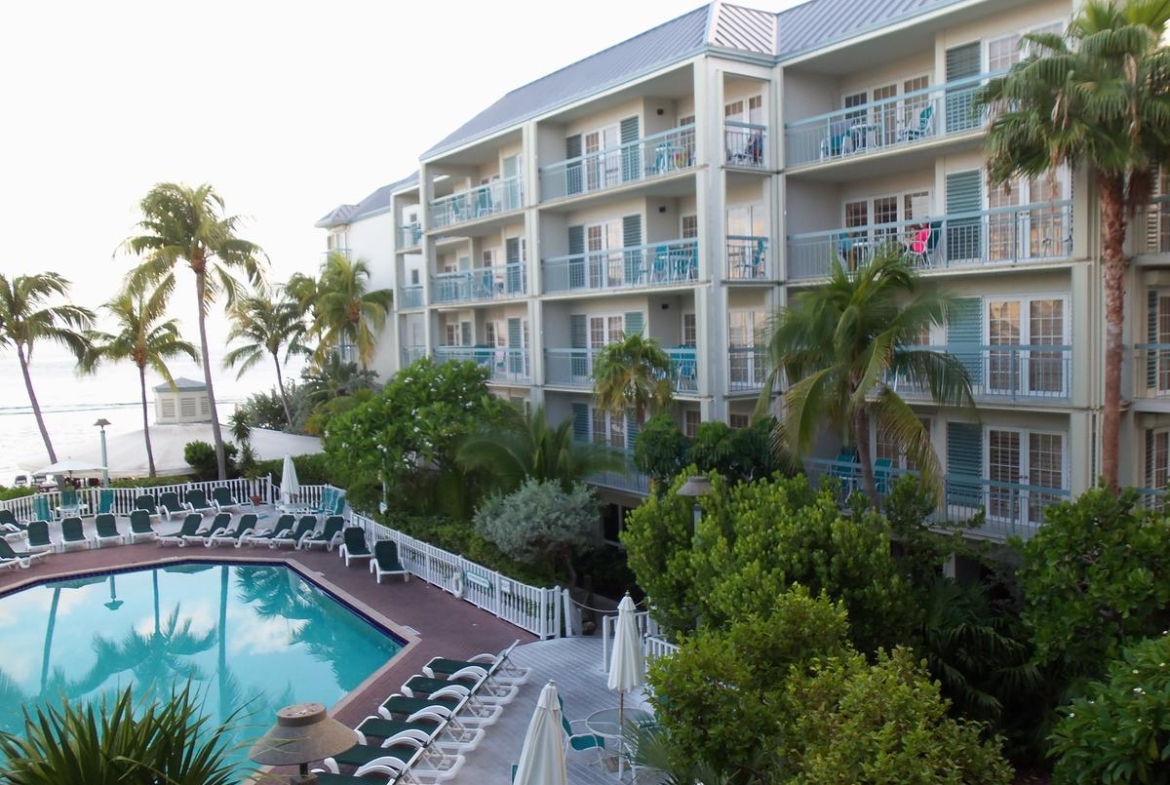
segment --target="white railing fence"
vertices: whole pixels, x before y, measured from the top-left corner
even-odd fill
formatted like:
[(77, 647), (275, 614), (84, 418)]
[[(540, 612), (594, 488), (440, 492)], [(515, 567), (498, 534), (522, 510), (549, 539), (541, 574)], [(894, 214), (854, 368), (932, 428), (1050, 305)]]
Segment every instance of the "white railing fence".
[[(616, 635), (616, 624), (618, 616), (614, 613), (602, 617), (600, 625), (603, 643), (602, 648), (602, 671), (608, 671), (612, 645)], [(645, 641), (658, 636), (660, 632), (659, 626), (650, 615), (648, 611), (640, 611), (635, 614), (639, 635), (644, 640), (644, 650), (646, 646)]]
[[(117, 515), (127, 515), (134, 509), (135, 501), (139, 496), (146, 495), (152, 496), (157, 500), (160, 495), (168, 492), (177, 494), (180, 503), (184, 502), (189, 491), (196, 489), (202, 490), (210, 502), (214, 488), (227, 486), (236, 500), (243, 501), (257, 495), (263, 503), (274, 503), (279, 495), (279, 486), (272, 483), (271, 476), (251, 480), (241, 478), (224, 481), (193, 482), (145, 487), (121, 487), (111, 488), (89, 487), (76, 490), (77, 503), (82, 506), (83, 513), (91, 516), (103, 508), (103, 492), (110, 503), (109, 511)], [(62, 491), (53, 491), (21, 497), (0, 502), (0, 509), (10, 509), (17, 519), (27, 521), (42, 518), (56, 518), (58, 508), (62, 506)], [(314, 486), (302, 486), (302, 493)], [(317, 498), (321, 495), (318, 489)]]

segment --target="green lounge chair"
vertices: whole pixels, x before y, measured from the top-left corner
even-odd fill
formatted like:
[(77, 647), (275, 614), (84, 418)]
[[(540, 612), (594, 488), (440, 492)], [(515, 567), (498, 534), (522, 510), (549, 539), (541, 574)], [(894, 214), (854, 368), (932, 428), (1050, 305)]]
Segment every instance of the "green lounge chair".
[(286, 514), (280, 516), (275, 527), (271, 529), (261, 531), (246, 538), (246, 542), (251, 546), (262, 544), (268, 544), (274, 537), (283, 536), (286, 532), (291, 530), (295, 524), (296, 520), (295, 516), (291, 514)]
[(359, 527), (346, 527), (343, 533), (343, 542), (339, 549), (339, 556), (345, 561), (346, 567), (350, 566), (351, 561), (362, 559), (369, 559), (374, 556), (367, 543), (365, 531)]
[(425, 711), (447, 718), (458, 716), (461, 723), (479, 728), (492, 724), (500, 715), (503, 706), (483, 704), (465, 688), (453, 686), (433, 692), (427, 698), (411, 698), (397, 693), (390, 696), (378, 709), (379, 714), (386, 719), (409, 718)]
[(331, 552), (336, 545), (342, 543), (342, 533), (345, 523), (343, 516), (337, 515), (326, 519), (323, 530), (303, 539), (297, 547), (311, 549), (321, 545)]
[(398, 575), (403, 576), (405, 582), (409, 582), (410, 573), (401, 563), (398, 556), (397, 544), (392, 540), (378, 540), (374, 546), (373, 557), (370, 562), (370, 571), (376, 575), (376, 581), (380, 584), (383, 576)]
[(236, 500), (233, 496), (229, 488), (223, 486), (219, 486), (212, 489), (212, 499), (218, 510), (222, 512), (236, 509), (242, 506), (253, 506), (250, 502), (242, 503)]
[(318, 524), (317, 515), (302, 515), (294, 530), (286, 530), (280, 534), (269, 539), (268, 546), (273, 549), (286, 545), (291, 545), (298, 549), (302, 540), (306, 537), (311, 536)]
[(467, 670), (444, 678), (434, 678), (417, 675), (408, 680), (401, 688), (404, 695), (411, 697), (424, 697), (445, 688), (454, 686), (463, 688), (475, 696), (478, 701), (490, 705), (506, 705), (518, 694), (519, 688), (516, 684), (503, 684), (495, 681), (489, 672), (474, 670)]
[(231, 521), (231, 513), (220, 513), (214, 516), (212, 521), (208, 526), (200, 528), (195, 537), (188, 538), (188, 542), (201, 542), (206, 547), (210, 547), (212, 537), (219, 532), (227, 529)]
[(109, 541), (115, 541), (121, 544), (126, 542), (125, 536), (118, 531), (116, 519), (114, 515), (109, 513), (100, 513), (95, 518), (95, 524), (96, 532), (91, 539), (91, 547), (96, 547), (100, 548), (105, 543)]
[(96, 511), (97, 515), (112, 513), (115, 501), (115, 491), (111, 488), (104, 488), (99, 491), (98, 507)]
[(134, 510), (141, 510), (146, 512), (153, 517), (161, 517), (155, 498), (149, 494), (143, 494), (135, 497)]
[(46, 520), (34, 520), (28, 524), (27, 533), (27, 542), (26, 547), (31, 552), (51, 551), (54, 550), (54, 545), (50, 538), (49, 533), (48, 524)]
[(516, 640), (509, 647), (497, 654), (483, 653), (475, 655), (465, 660), (458, 660), (442, 658), (434, 658), (423, 666), (423, 671), (427, 676), (449, 678), (465, 670), (483, 670), (493, 678), (507, 683), (519, 685), (524, 683), (530, 675), (531, 669), (516, 666), (509, 658), (520, 641)]
[(205, 492), (201, 489), (191, 489), (186, 492), (185, 499), (185, 507), (193, 512), (207, 513), (217, 511), (216, 505), (208, 501)]
[(62, 517), (75, 517), (80, 515), (82, 511), (79, 497), (76, 489), (71, 487), (64, 487), (60, 493), (59, 506), (58, 511)]
[(355, 729), (360, 743), (367, 744), (371, 743), (371, 739), (388, 739), (405, 730), (412, 729), (425, 732), (434, 740), (441, 739), (461, 746), (464, 750), (469, 751), (475, 748), (484, 735), (483, 728), (468, 728), (462, 725), (456, 717), (448, 712), (424, 709), (409, 716), (405, 720), (389, 719), (372, 715), (366, 717)]
[(241, 516), (235, 527), (222, 529), (213, 534), (207, 541), (206, 546), (211, 547), (223, 543), (232, 543), (237, 549), (241, 546), (246, 536), (254, 533), (257, 521), (257, 515), (253, 513), (248, 513)]
[(30, 550), (23, 550), (17, 551), (5, 540), (0, 537), (0, 560), (3, 560), (4, 564), (0, 566), (17, 567), (27, 569), (36, 560), (48, 557), (50, 551), (42, 551), (34, 552)]
[(33, 520), (47, 521), (53, 518), (53, 513), (47, 496), (43, 495), (36, 495), (33, 500)]
[(457, 752), (445, 752), (436, 744), (431, 744), (417, 738), (418, 732), (405, 731), (377, 745), (366, 745), (356, 744), (348, 750), (323, 760), (324, 767), (334, 773), (339, 773), (341, 765), (355, 766), (359, 771), (368, 771), (370, 766), (393, 766), (395, 761), (401, 764), (414, 775), (419, 775), (429, 779), (445, 780), (454, 777), (466, 759)]
[(194, 538), (198, 536), (198, 532), (202, 523), (203, 516), (198, 513), (190, 513), (186, 515), (179, 531), (168, 535), (161, 535), (157, 537), (157, 541), (160, 546), (167, 544), (175, 544), (181, 547), (185, 547), (189, 538)]
[(159, 495), (158, 505), (167, 521), (171, 520), (172, 516), (178, 514), (184, 514), (188, 511), (179, 501), (177, 492), (164, 492)]
[(90, 543), (84, 532), (81, 518), (76, 516), (65, 517), (61, 522), (62, 538), (56, 547), (59, 552), (70, 550), (79, 545), (84, 548), (90, 548)]
[(9, 509), (0, 509), (0, 532), (5, 536), (15, 535), (22, 536), (28, 526), (17, 520), (14, 513)]
[(151, 513), (143, 509), (134, 509), (130, 515), (130, 531), (128, 535), (128, 540), (132, 545), (140, 540), (152, 540), (157, 539), (158, 535), (156, 531), (152, 528), (151, 517)]

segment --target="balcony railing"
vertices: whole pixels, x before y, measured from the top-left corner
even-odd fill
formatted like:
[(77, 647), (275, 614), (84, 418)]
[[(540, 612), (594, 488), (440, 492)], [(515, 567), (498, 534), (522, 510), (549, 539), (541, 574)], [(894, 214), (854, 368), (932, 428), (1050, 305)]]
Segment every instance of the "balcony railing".
[(528, 349), (518, 348), (503, 348), (483, 345), (469, 347), (441, 346), (435, 348), (435, 358), (437, 362), (456, 361), (470, 361), (488, 369), (490, 373), (488, 381), (497, 382), (528, 384), (531, 380), (531, 372)]
[[(545, 352), (545, 384), (551, 386), (584, 389), (593, 389), (593, 366), (600, 349), (547, 348)], [(684, 394), (697, 392), (697, 353), (694, 347), (680, 346), (665, 349), (672, 362), (672, 384), (674, 392)]]
[(520, 209), (523, 205), (522, 178), (513, 177), (484, 185), (437, 199), (430, 204), (431, 228), (439, 229)]
[(757, 391), (763, 389), (768, 378), (767, 355), (765, 349), (754, 347), (730, 347), (728, 351), (729, 367), (729, 388), (730, 392)]
[(1134, 241), (1134, 254), (1170, 253), (1170, 195), (1163, 195), (1154, 198), (1150, 204), (1146, 205), (1131, 224), (1131, 235)]
[(729, 166), (763, 169), (767, 168), (766, 126), (732, 121), (726, 121), (724, 135), (726, 162)]
[(936, 86), (790, 123), (785, 127), (787, 166), (792, 167), (813, 163), (845, 159), (853, 156), (917, 144), (982, 128), (987, 120), (987, 113), (975, 108), (974, 97), (985, 82), (1001, 72), (960, 79)]
[(398, 232), (398, 243), (400, 249), (415, 247), (421, 243), (422, 232), (421, 223), (415, 222), (399, 227)]
[(527, 289), (527, 278), (526, 263), (514, 263), (506, 265), (476, 268), (469, 270), (439, 274), (432, 277), (432, 302), (438, 304), (501, 300), (525, 296)]
[(688, 170), (696, 165), (694, 125), (687, 125), (627, 143), (551, 164), (541, 168), (539, 173), (542, 202), (614, 188), (629, 183)]
[(627, 492), (643, 496), (649, 496), (649, 477), (635, 468), (632, 459), (628, 461), (626, 471), (606, 471), (596, 473), (588, 477), (588, 482), (595, 485)]
[[(981, 398), (993, 398), (1013, 400), (1043, 399), (1052, 400), (1066, 399), (1070, 397), (1072, 374), (1072, 347), (1065, 345), (1033, 344), (1025, 345), (984, 345), (980, 346), (955, 344), (943, 346), (914, 346), (906, 348), (946, 353), (954, 357), (966, 368), (974, 396)], [(896, 376), (886, 380), (890, 387), (904, 397), (929, 397), (930, 389), (914, 384), (908, 379)]]
[(788, 276), (792, 281), (828, 276), (833, 256), (840, 258), (847, 269), (853, 270), (872, 259), (875, 254), (892, 249), (900, 253), (915, 269), (930, 269), (1012, 265), (1020, 263), (1065, 259), (1072, 255), (1072, 200), (1055, 201), (948, 215), (928, 221), (904, 221), (789, 235), (788, 240)]
[(1146, 343), (1136, 345), (1137, 356), (1136, 360), (1139, 379), (1137, 387), (1138, 395), (1144, 398), (1170, 398), (1170, 344)]
[(698, 280), (698, 239), (685, 239), (646, 245), (590, 252), (546, 259), (542, 262), (545, 293), (576, 291), (596, 291), (688, 283)]
[(726, 274), (729, 280), (764, 280), (768, 278), (768, 239), (763, 237), (728, 235), (726, 247), (727, 267)]
[(406, 367), (412, 363), (427, 356), (425, 346), (405, 346), (400, 350), (402, 367)]
[(1142, 508), (1163, 513), (1167, 512), (1170, 508), (1170, 498), (1166, 488), (1138, 488), (1139, 504)]
[[(970, 531), (976, 534), (999, 539), (1011, 536), (1030, 537), (1043, 522), (1046, 508), (1070, 498), (1070, 490), (949, 474), (943, 477), (943, 504), (935, 510), (931, 523), (962, 523), (970, 520), (981, 510), (986, 513), (984, 526)], [(854, 491), (865, 491), (859, 463), (806, 457), (803, 462), (806, 475), (816, 484), (825, 479), (834, 479), (840, 484), (842, 500)], [(900, 477), (910, 472), (904, 469), (876, 467), (875, 483), (879, 496), (884, 498)]]
[(422, 285), (410, 285), (401, 287), (399, 297), (399, 309), (407, 309), (422, 308), (424, 304), (424, 294)]

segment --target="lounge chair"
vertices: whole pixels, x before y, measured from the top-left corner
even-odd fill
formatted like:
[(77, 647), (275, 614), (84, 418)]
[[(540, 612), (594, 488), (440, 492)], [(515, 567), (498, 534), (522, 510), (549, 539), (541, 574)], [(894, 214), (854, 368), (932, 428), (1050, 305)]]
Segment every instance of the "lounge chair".
[(249, 545), (254, 546), (260, 544), (267, 544), (275, 537), (284, 535), (284, 533), (292, 529), (295, 524), (296, 520), (295, 516), (291, 514), (286, 514), (279, 517), (274, 528), (263, 530), (245, 538), (245, 540)]
[(95, 518), (95, 522), (96, 532), (91, 539), (91, 547), (96, 547), (100, 548), (105, 543), (109, 541), (115, 541), (121, 544), (126, 542), (126, 537), (118, 531), (117, 526), (116, 518), (113, 514), (107, 513), (100, 513)]
[(520, 641), (516, 640), (509, 647), (497, 654), (481, 653), (464, 660), (434, 658), (423, 667), (423, 672), (432, 677), (449, 677), (469, 668), (477, 668), (485, 671), (495, 678), (504, 682), (518, 685), (524, 683), (530, 675), (531, 669), (517, 666), (510, 659), (511, 654)]
[(380, 584), (383, 576), (396, 575), (402, 575), (405, 582), (409, 582), (410, 574), (408, 570), (404, 568), (399, 559), (397, 545), (393, 540), (378, 540), (374, 546), (373, 557), (370, 562), (370, 571), (376, 575), (376, 581)]
[(208, 547), (210, 547), (212, 537), (219, 532), (225, 530), (231, 522), (232, 517), (230, 513), (218, 513), (213, 519), (211, 523), (207, 526), (199, 529), (194, 537), (187, 538), (187, 542), (199, 542)]
[(18, 539), (24, 536), (28, 525), (17, 520), (13, 512), (8, 509), (0, 509), (0, 534), (4, 537)]
[(186, 508), (191, 511), (201, 513), (216, 512), (219, 510), (214, 503), (209, 502), (203, 489), (191, 489), (186, 492), (184, 503)]
[(60, 491), (59, 505), (58, 510), (63, 517), (76, 517), (81, 515), (82, 507), (76, 488), (66, 487)]
[(318, 520), (316, 515), (303, 515), (300, 519), (295, 528), (286, 530), (279, 535), (271, 538), (268, 542), (269, 547), (274, 549), (286, 545), (291, 545), (298, 549), (302, 540), (313, 533), (317, 526)]
[(247, 506), (252, 507), (251, 502), (242, 503), (234, 498), (229, 488), (223, 486), (219, 486), (212, 489), (212, 501), (220, 512), (228, 511), (236, 509), (242, 506)]
[(444, 739), (460, 746), (467, 751), (474, 749), (483, 738), (485, 731), (481, 728), (469, 728), (461, 724), (458, 718), (446, 710), (438, 711), (430, 709), (424, 709), (408, 716), (405, 720), (391, 719), (373, 715), (367, 716), (355, 729), (361, 743), (368, 744), (373, 738), (386, 739), (408, 729), (420, 730), (429, 734), (432, 739)]
[(131, 545), (141, 540), (150, 540), (157, 539), (158, 535), (156, 531), (152, 528), (151, 517), (151, 513), (144, 509), (134, 509), (130, 515), (130, 531), (128, 535), (128, 540)]
[(171, 534), (157, 536), (157, 541), (160, 546), (167, 544), (174, 544), (180, 547), (185, 547), (189, 539), (197, 538), (202, 539), (198, 534), (203, 518), (202, 514), (196, 513), (190, 513), (186, 515), (179, 531)]
[(63, 552), (79, 545), (85, 548), (90, 548), (90, 543), (84, 533), (81, 518), (76, 516), (65, 517), (61, 522), (62, 538), (57, 545), (58, 552)]
[(135, 497), (134, 510), (141, 510), (146, 512), (153, 517), (161, 517), (155, 498), (149, 494), (143, 494)]
[(24, 550), (18, 551), (12, 548), (11, 544), (0, 538), (0, 560), (4, 560), (1, 566), (16, 567), (27, 569), (36, 560), (45, 558), (49, 555), (50, 551), (42, 551), (34, 552), (30, 550)]
[(167, 521), (171, 520), (172, 516), (178, 514), (184, 514), (189, 511), (180, 503), (177, 492), (165, 492), (159, 495), (158, 505)]
[(462, 724), (481, 728), (491, 724), (500, 716), (503, 707), (499, 705), (486, 705), (464, 688), (453, 685), (447, 688), (430, 693), (426, 698), (409, 697), (396, 693), (390, 696), (378, 709), (379, 714), (386, 719), (407, 718), (414, 716), (423, 711), (428, 711), (446, 717), (458, 717)]
[(235, 527), (231, 529), (221, 529), (208, 538), (206, 546), (211, 547), (220, 543), (233, 543), (237, 549), (241, 546), (246, 536), (254, 533), (257, 520), (257, 515), (253, 513), (248, 513), (241, 516)]
[(323, 764), (330, 772), (339, 773), (341, 765), (355, 766), (358, 771), (368, 771), (370, 766), (394, 766), (396, 761), (413, 775), (419, 775), (429, 782), (439, 782), (455, 777), (466, 759), (457, 752), (445, 752), (438, 745), (419, 738), (422, 732), (404, 731), (377, 745), (356, 744), (346, 751), (324, 759)]
[(513, 684), (505, 685), (492, 682), (490, 674), (483, 672), (475, 673), (465, 672), (446, 678), (433, 678), (416, 675), (402, 685), (402, 693), (409, 697), (424, 697), (452, 686), (465, 689), (483, 703), (489, 705), (503, 705), (511, 701), (518, 694), (519, 687)]
[(339, 556), (344, 560), (347, 567), (355, 560), (372, 558), (373, 554), (368, 545), (365, 532), (361, 527), (346, 527), (343, 533), (343, 542), (339, 549)]
[(301, 540), (298, 547), (304, 549), (312, 549), (318, 546), (324, 546), (330, 553), (335, 546), (342, 542), (342, 531), (345, 525), (344, 516), (336, 515), (326, 519), (323, 530)]
[(48, 524), (46, 520), (34, 520), (28, 524), (27, 533), (27, 542), (26, 547), (31, 552), (50, 551), (54, 550), (54, 544), (51, 540), (49, 534)]
[(46, 521), (51, 520), (54, 516), (47, 496), (43, 495), (38, 495), (33, 498), (33, 520)]
[(99, 515), (104, 514), (112, 513), (115, 502), (115, 491), (111, 488), (104, 488), (99, 491), (98, 507), (95, 514)]

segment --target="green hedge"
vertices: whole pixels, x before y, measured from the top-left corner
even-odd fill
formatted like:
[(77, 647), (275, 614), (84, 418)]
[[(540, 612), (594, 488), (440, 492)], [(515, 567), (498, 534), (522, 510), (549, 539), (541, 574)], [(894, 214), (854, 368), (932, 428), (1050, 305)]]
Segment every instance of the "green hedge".
[(0, 485), (0, 501), (5, 501), (26, 496), (35, 495), (36, 489), (32, 487), (7, 487)]

